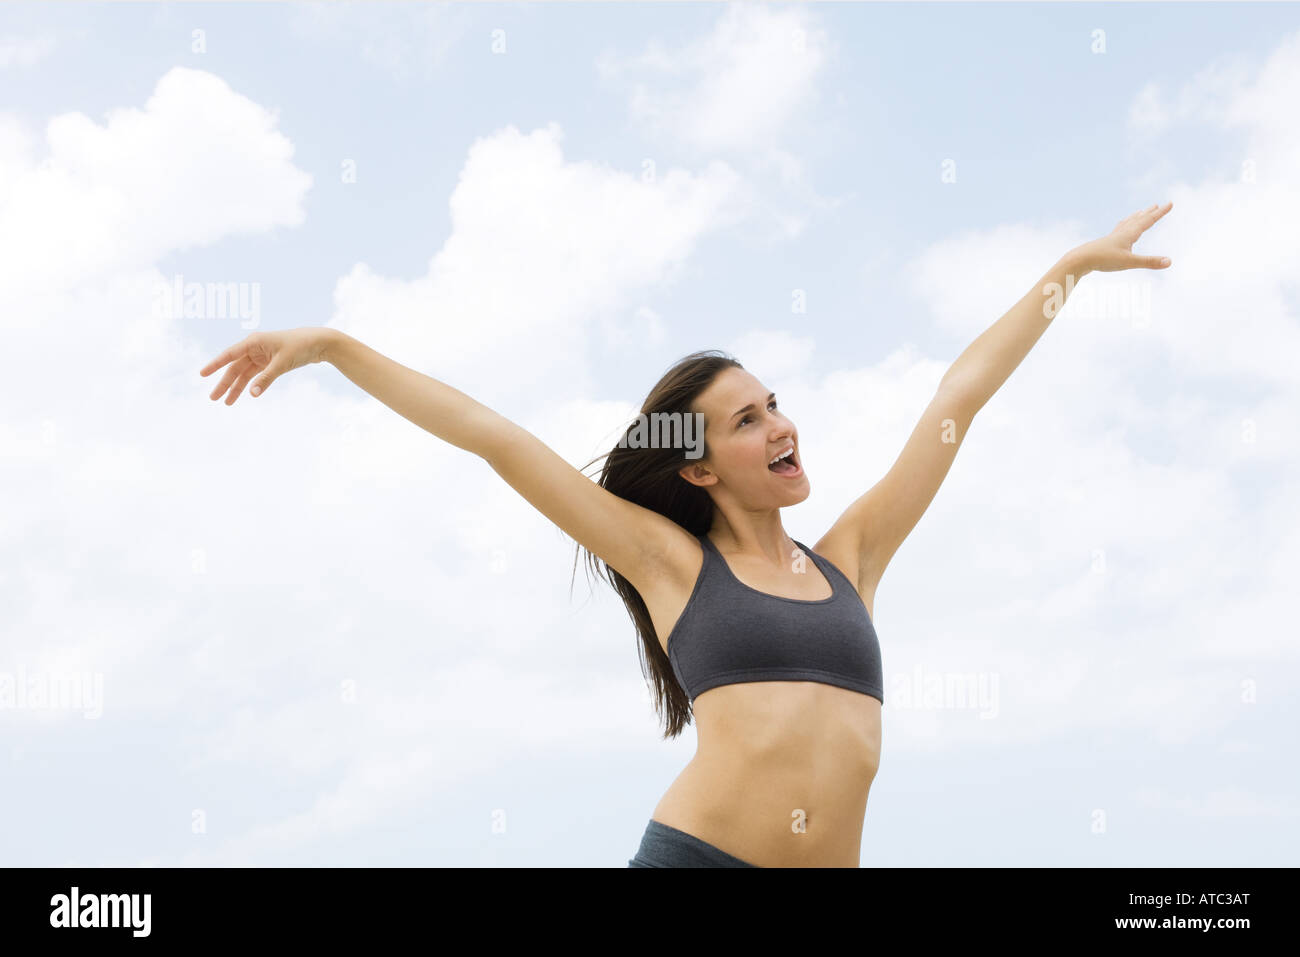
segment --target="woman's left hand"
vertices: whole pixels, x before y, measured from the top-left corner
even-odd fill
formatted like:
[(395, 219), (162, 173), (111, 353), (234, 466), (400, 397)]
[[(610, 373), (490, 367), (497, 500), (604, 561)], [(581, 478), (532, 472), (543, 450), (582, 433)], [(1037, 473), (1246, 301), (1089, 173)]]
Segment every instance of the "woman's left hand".
[(1170, 266), (1170, 260), (1164, 257), (1134, 254), (1131, 248), (1141, 235), (1172, 209), (1172, 202), (1166, 202), (1134, 213), (1119, 222), (1109, 235), (1077, 247), (1071, 252), (1085, 272), (1097, 271), (1108, 272), (1139, 268), (1162, 269)]

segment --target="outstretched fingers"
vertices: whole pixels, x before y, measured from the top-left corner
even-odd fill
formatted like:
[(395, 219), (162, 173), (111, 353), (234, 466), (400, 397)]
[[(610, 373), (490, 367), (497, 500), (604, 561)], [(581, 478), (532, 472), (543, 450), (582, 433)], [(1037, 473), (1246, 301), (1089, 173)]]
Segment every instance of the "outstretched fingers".
[(205, 377), (230, 362), (242, 356), (247, 356), (247, 339), (229, 347), (203, 367), (200, 371), (200, 375)]
[[(249, 369), (253, 368), (253, 362), (245, 355), (233, 363), (210, 395), (210, 399), (215, 400), (219, 399), (226, 390)], [(227, 400), (227, 404), (233, 401), (233, 397)]]
[(1138, 214), (1136, 223), (1139, 233), (1145, 232), (1149, 228), (1172, 209), (1172, 201), (1164, 204), (1158, 204)]
[(242, 392), (245, 387), (257, 371), (257, 367), (250, 362), (234, 385), (226, 399), (226, 405), (232, 405)]
[(1127, 226), (1132, 226), (1136, 228), (1139, 234), (1147, 229), (1165, 215), (1172, 209), (1172, 200), (1163, 204), (1154, 204), (1150, 207), (1132, 213), (1117, 225), (1117, 229)]
[[(1145, 232), (1172, 209), (1173, 203), (1170, 201), (1163, 204), (1157, 204), (1144, 212), (1139, 223), (1138, 237)], [(1142, 267), (1157, 269), (1167, 268), (1171, 263), (1169, 257), (1142, 255), (1137, 257)]]
[(1148, 228), (1164, 216), (1172, 209), (1173, 203), (1170, 201), (1163, 204), (1158, 204), (1150, 210), (1146, 211), (1144, 218), (1145, 224), (1144, 229)]

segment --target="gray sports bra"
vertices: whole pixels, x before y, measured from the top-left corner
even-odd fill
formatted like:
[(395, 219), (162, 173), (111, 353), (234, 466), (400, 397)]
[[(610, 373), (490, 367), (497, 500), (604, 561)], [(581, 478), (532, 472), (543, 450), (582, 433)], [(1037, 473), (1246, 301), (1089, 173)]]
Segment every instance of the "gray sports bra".
[(794, 539), (795, 545), (814, 561), (832, 587), (832, 596), (821, 600), (792, 599), (761, 592), (739, 581), (706, 534), (697, 536), (704, 552), (703, 563), (690, 598), (668, 638), (667, 651), (675, 675), (692, 703), (701, 692), (723, 685), (760, 681), (785, 680), (811, 681), (850, 689), (884, 701), (881, 655), (878, 640), (867, 609), (851, 582), (837, 567)]

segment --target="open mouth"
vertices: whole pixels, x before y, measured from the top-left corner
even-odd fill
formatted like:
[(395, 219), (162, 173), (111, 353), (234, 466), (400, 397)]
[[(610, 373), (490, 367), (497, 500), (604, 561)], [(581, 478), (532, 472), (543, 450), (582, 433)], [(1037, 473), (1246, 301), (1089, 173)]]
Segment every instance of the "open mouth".
[(776, 474), (786, 477), (796, 477), (803, 472), (794, 450), (775, 461), (769, 464), (768, 469)]

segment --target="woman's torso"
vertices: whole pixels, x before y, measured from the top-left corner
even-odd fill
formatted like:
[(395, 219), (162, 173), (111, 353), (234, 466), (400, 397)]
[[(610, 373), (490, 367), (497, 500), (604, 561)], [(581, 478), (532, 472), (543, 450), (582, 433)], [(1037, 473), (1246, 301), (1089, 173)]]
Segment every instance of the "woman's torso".
[[(858, 866), (863, 822), (869, 790), (880, 762), (881, 704), (877, 698), (845, 688), (809, 681), (780, 680), (727, 684), (702, 691), (692, 705), (699, 743), (696, 754), (666, 792), (652, 814), (653, 819), (696, 836), (737, 857), (760, 866)], [(768, 594), (802, 600), (819, 600), (834, 592), (828, 574), (774, 576), (772, 572), (733, 557), (727, 561), (728, 571), (743, 585)], [(644, 596), (662, 647), (666, 642), (686, 606), (705, 557), (701, 553), (692, 574), (682, 573)], [(812, 551), (834, 564), (850, 583), (856, 579), (856, 560), (822, 541)], [(873, 594), (864, 596), (868, 614)]]

